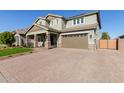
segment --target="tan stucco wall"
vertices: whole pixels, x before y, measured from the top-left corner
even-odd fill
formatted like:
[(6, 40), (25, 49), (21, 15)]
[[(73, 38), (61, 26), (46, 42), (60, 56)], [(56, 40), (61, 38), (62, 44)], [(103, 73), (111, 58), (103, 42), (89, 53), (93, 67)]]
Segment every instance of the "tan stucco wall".
[[(50, 27), (60, 30), (61, 30), (65, 27), (64, 20), (61, 18), (55, 18), (51, 20), (50, 23)], [(57, 22), (58, 19), (58, 24)], [(52, 23), (53, 21), (53, 25)]]
[(57, 45), (58, 48), (61, 48), (61, 36), (62, 38), (61, 34), (58, 34)]
[(96, 36), (96, 40), (99, 40), (100, 38), (100, 30), (99, 26), (97, 26), (95, 36)]
[(92, 44), (88, 44), (88, 49), (91, 50), (96, 50), (97, 49), (96, 46), (98, 45)]
[(46, 20), (40, 19), (37, 21), (37, 24), (39, 24), (39, 26), (41, 22), (43, 24), (40, 25), (42, 25), (48, 26), (48, 22), (47, 24)]
[[(86, 16), (84, 18), (84, 23), (80, 24), (79, 23), (78, 26), (89, 25), (87, 24), (93, 24), (97, 23), (97, 18), (96, 14), (92, 15)], [(67, 20), (66, 28), (74, 26), (77, 26), (78, 25), (74, 25), (73, 24), (73, 20), (69, 20), (68, 22)]]
[[(95, 44), (94, 39), (96, 39), (96, 37), (94, 33), (94, 30), (89, 30), (88, 37), (88, 44)], [(90, 38), (90, 35), (92, 35), (92, 38)]]
[(124, 51), (124, 39), (118, 39), (118, 50)]
[(15, 42), (16, 46), (19, 46), (17, 45), (21, 46), (21, 36), (19, 34), (15, 34), (15, 38), (16, 40), (16, 37), (18, 37), (18, 41), (15, 40)]
[[(15, 39), (17, 35), (18, 39), (19, 37), (19, 42), (18, 40), (19, 46), (22, 46), (22, 41), (23, 39), (23, 44), (27, 43), (26, 42), (26, 39), (24, 35), (16, 34), (15, 35)], [(17, 42), (18, 41), (15, 41), (16, 47), (18, 45)]]
[(94, 15), (86, 16), (85, 19), (85, 24), (87, 25), (88, 24), (92, 24), (97, 23), (97, 17), (95, 13)]

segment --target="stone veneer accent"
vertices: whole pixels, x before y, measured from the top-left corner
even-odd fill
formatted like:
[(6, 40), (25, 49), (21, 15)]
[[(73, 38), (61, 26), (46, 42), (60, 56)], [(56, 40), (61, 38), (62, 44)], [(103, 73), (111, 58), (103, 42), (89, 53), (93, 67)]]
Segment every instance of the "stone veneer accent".
[(89, 44), (88, 47), (89, 50), (96, 50), (96, 45), (94, 44)]
[(50, 32), (46, 32), (46, 38), (45, 47), (49, 49), (50, 47), (51, 49), (51, 45), (50, 36)]

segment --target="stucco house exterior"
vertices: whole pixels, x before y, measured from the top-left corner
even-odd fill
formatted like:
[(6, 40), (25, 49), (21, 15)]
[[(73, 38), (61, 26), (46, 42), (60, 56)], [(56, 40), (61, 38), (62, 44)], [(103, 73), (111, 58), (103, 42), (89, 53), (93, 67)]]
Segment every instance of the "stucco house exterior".
[(122, 35), (118, 37), (118, 50), (123, 51), (124, 51), (124, 35)]
[(99, 11), (95, 11), (95, 12), (86, 13), (71, 17), (67, 18), (64, 17), (60, 15), (53, 14), (49, 14), (44, 17), (39, 17), (32, 25), (32, 26), (27, 29), (24, 34), (25, 38), (25, 42), (26, 46), (39, 47), (45, 47), (49, 49), (50, 48), (58, 47), (61, 48), (72, 48), (89, 49), (96, 49), (97, 47), (97, 40), (99, 40), (99, 31), (101, 28), (100, 18)]
[(122, 35), (117, 38), (121, 39), (124, 39), (124, 35)]
[(15, 41), (17, 42), (13, 43), (17, 46), (25, 46), (26, 44), (25, 39), (26, 41), (25, 33), (27, 32), (28, 28), (24, 29), (18, 29), (14, 32), (15, 36), (14, 34), (15, 38)]

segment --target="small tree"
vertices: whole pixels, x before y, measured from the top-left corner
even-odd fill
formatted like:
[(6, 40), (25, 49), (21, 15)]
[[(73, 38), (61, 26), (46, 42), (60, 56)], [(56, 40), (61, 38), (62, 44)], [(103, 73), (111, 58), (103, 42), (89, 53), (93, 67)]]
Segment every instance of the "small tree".
[(110, 38), (110, 37), (108, 33), (109, 32), (103, 32), (102, 35), (101, 39), (104, 39), (109, 40)]
[(16, 42), (15, 41), (14, 35), (10, 32), (4, 32), (0, 34), (0, 42), (4, 43), (2, 44), (7, 44), (8, 46), (12, 46), (12, 43)]

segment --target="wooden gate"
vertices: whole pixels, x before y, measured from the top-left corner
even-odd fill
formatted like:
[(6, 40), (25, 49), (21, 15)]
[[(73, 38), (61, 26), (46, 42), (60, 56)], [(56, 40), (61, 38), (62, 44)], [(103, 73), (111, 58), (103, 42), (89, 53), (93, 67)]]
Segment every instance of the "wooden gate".
[(117, 44), (118, 46), (117, 41), (118, 40), (100, 40), (99, 43), (99, 48), (102, 49), (117, 49)]

